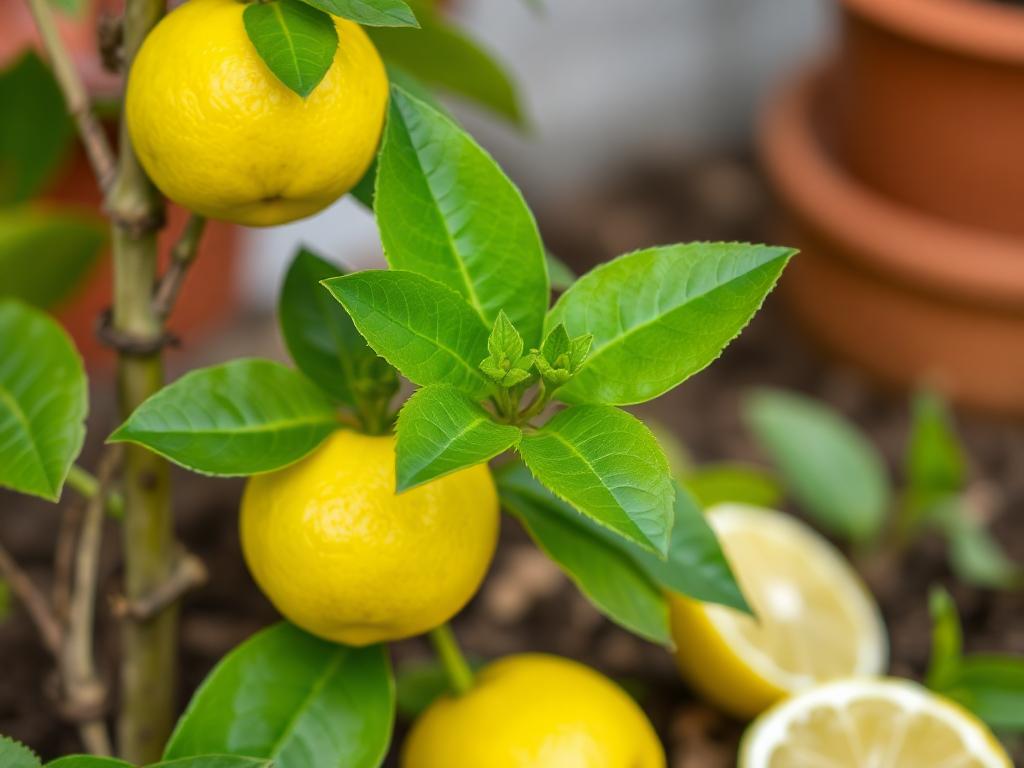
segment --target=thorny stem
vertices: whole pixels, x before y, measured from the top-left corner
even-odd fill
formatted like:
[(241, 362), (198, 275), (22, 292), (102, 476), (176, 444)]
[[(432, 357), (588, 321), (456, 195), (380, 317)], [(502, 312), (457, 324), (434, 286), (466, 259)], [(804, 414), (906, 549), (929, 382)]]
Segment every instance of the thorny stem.
[(457, 640), (449, 624), (445, 623), (435, 628), (429, 633), (430, 639), (439, 658), (446, 671), (451, 687), (457, 695), (465, 694), (473, 687), (474, 675), (460, 648)]
[(50, 0), (27, 0), (54, 71), (55, 77), (64, 96), (69, 112), (75, 120), (88, 158), (101, 188), (107, 190), (113, 182), (116, 164), (115, 157), (102, 127), (93, 110), (85, 87), (60, 38)]

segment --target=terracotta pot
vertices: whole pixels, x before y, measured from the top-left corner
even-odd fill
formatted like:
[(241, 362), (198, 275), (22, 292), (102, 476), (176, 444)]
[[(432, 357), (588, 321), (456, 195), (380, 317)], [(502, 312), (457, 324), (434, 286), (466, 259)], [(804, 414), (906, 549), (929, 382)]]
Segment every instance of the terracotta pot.
[[(235, 226), (220, 222), (210, 222), (205, 233), (197, 262), (190, 271), (169, 323), (171, 330), (187, 340), (210, 330), (227, 317), (236, 306), (235, 269), (240, 230)], [(113, 354), (97, 341), (94, 332), (97, 316), (111, 304), (111, 269), (108, 254), (104, 254), (94, 271), (69, 300), (56, 309), (56, 313), (71, 334), (89, 366), (94, 370), (114, 361)], [(117, 10), (119, 0), (95, 0), (81, 18), (58, 16), (61, 34), (94, 98), (113, 99), (120, 93), (120, 78), (103, 69), (97, 55), (95, 26), (102, 9)], [(101, 213), (101, 201), (94, 177), (81, 150), (77, 148), (57, 175), (42, 198)], [(26, 3), (15, 0), (0, 0), (0, 68), (9, 63), (27, 47), (40, 44)], [(161, 262), (166, 265), (172, 244), (184, 226), (188, 213), (172, 204), (167, 211), (167, 226), (160, 236)]]
[(1024, 151), (1020, 150), (1024, 127), (1024, 9), (986, 0), (842, 0), (842, 38), (834, 85), (837, 115), (836, 149), (842, 164), (859, 179), (894, 200), (961, 223), (1024, 236)]
[(937, 384), (956, 400), (985, 409), (1024, 414), (1024, 240), (954, 224), (922, 213), (886, 198), (841, 170), (826, 148), (829, 107), (821, 98), (831, 90), (823, 67), (810, 67), (771, 101), (759, 127), (759, 150), (768, 176), (789, 214), (792, 241), (804, 251), (787, 270), (780, 288), (796, 316), (824, 345), (885, 381), (905, 387), (926, 380)]

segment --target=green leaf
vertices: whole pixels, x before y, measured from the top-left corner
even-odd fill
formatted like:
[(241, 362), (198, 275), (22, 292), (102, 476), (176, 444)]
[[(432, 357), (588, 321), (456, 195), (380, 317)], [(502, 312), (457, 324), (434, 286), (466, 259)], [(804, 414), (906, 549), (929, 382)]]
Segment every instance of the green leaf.
[(41, 308), (51, 307), (68, 297), (87, 275), (100, 254), (105, 238), (102, 222), (87, 216), (66, 212), (12, 208), (0, 210), (0, 273), (3, 277), (0, 287), (0, 296), (16, 298)]
[(89, 755), (73, 755), (56, 759), (46, 764), (46, 768), (132, 768), (131, 764), (118, 759), (107, 757), (101, 757)]
[(397, 490), (401, 492), (450, 473), (485, 462), (516, 445), (522, 436), (519, 427), (495, 423), (485, 409), (458, 390), (446, 385), (435, 385), (420, 389), (406, 402), (398, 417), (396, 454)]
[(941, 588), (933, 588), (929, 597), (929, 608), (932, 620), (932, 647), (928, 670), (926, 674), (927, 685), (932, 689), (941, 690), (954, 680), (959, 672), (962, 652), (962, 630), (955, 604), (947, 591)]
[(625, 412), (608, 406), (588, 405), (569, 408), (558, 413), (541, 429), (524, 435), (518, 449), (534, 476), (546, 487), (589, 517), (642, 547), (664, 554), (668, 548), (672, 519), (673, 491), (667, 461), (655, 438), (642, 422)]
[(279, 302), (278, 313), (283, 337), (289, 352), (299, 368), (307, 377), (339, 401), (354, 407), (364, 399), (378, 393), (393, 393), (398, 384), (395, 375), (368, 345), (356, 329), (348, 314), (320, 284), (324, 280), (344, 274), (342, 270), (303, 247), (296, 254), (286, 275)]
[(217, 752), (271, 759), (275, 768), (377, 768), (386, 753), (391, 734), (394, 711), (394, 687), (385, 647), (352, 648), (320, 640), (284, 622), (262, 631), (232, 651), (213, 670), (196, 693), (170, 738), (163, 758), (171, 759)]
[(404, 0), (302, 0), (306, 3), (327, 13), (349, 19), (362, 25), (374, 27), (419, 27), (415, 13)]
[(975, 519), (964, 497), (953, 497), (929, 510), (929, 518), (936, 523), (946, 538), (950, 552), (951, 565), (959, 578), (966, 582), (980, 587), (1001, 589), (1024, 586), (1024, 569), (1008, 557), (999, 543), (980, 520)]
[(39, 768), (41, 763), (38, 757), (30, 750), (19, 742), (4, 736), (0, 736), (0, 765), (4, 768)]
[[(421, 714), (440, 696), (451, 691), (449, 677), (442, 663), (434, 659), (424, 659), (403, 664), (396, 672), (397, 708), (399, 714), (409, 720), (413, 720)], [(469, 663), (474, 672), (483, 666), (470, 658)]]
[(563, 322), (570, 335), (593, 334), (594, 340), (590, 358), (573, 380), (559, 391), (558, 398), (570, 403), (593, 402), (622, 405), (646, 402), (670, 390), (711, 363), (750, 320), (772, 288), (794, 251), (789, 249), (733, 243), (696, 243), (648, 249), (624, 255), (586, 274), (561, 296), (546, 320), (547, 331)]
[(637, 549), (633, 555), (650, 576), (664, 588), (704, 602), (718, 603), (748, 613), (752, 613), (717, 538), (696, 501), (681, 487), (676, 488), (672, 530), (667, 559), (662, 560)]
[(345, 308), (359, 331), (374, 350), (413, 382), (422, 386), (449, 384), (478, 399), (485, 398), (491, 386), (477, 367), (487, 353), (488, 328), (460, 295), (440, 283), (417, 273), (397, 270), (369, 270), (323, 281), (324, 285)]
[(421, 29), (415, 30), (373, 28), (367, 31), (387, 65), (397, 65), (424, 83), (462, 97), (491, 110), (517, 124), (523, 124), (523, 114), (514, 83), (501, 65), (485, 50), (459, 30), (446, 22), (442, 15), (424, 4), (417, 4), (417, 15)]
[(670, 645), (672, 641), (669, 626), (667, 601), (660, 588), (624, 549), (625, 543), (579, 514), (540, 485), (519, 461), (502, 468), (496, 477), (503, 506), (520, 521), (536, 544), (558, 565), (597, 609), (611, 620), (631, 632), (658, 644)]
[(763, 390), (747, 398), (744, 409), (745, 420), (760, 444), (773, 461), (796, 500), (823, 526), (831, 532), (862, 543), (877, 534), (885, 520), (890, 500), (890, 485), (883, 458), (859, 430), (832, 409), (807, 397), (779, 391)]
[(546, 254), (547, 266), (552, 289), (565, 292), (577, 280), (577, 276), (571, 268), (552, 253), (548, 252)]
[(74, 125), (68, 113), (61, 93), (50, 71), (33, 50), (24, 54), (0, 74), (0, 101), (8, 118), (0, 121), (0, 205), (5, 206), (25, 201), (35, 196), (48, 183), (67, 157), (74, 131)]
[(694, 470), (683, 478), (682, 483), (695, 498), (701, 507), (706, 508), (725, 502), (736, 502), (760, 507), (777, 508), (783, 499), (783, 490), (774, 475), (759, 467), (736, 463), (719, 463), (701, 466)]
[(10, 589), (6, 581), (0, 578), (0, 622), (2, 622), (9, 617), (11, 608), (11, 598)]
[(1024, 732), (1024, 656), (977, 654), (963, 659), (955, 679), (941, 690), (943, 694), (957, 701), (977, 715), (992, 728), (998, 731)]
[(280, 767), (278, 763), (270, 760), (241, 756), (212, 754), (208, 754), (158, 762), (147, 767), (150, 768), (271, 768)]
[(332, 404), (325, 394), (296, 371), (271, 361), (256, 359), (243, 359), (191, 372), (161, 390), (144, 402), (110, 438), (108, 442), (130, 442), (139, 444), (189, 469), (213, 475), (249, 475), (274, 470), (295, 462), (315, 449), (339, 424)]
[(13, 300), (0, 300), (0, 418), (0, 485), (52, 501), (59, 500), (66, 477), (83, 444), (88, 403), (87, 383), (82, 361), (68, 336), (58, 324), (43, 312)]
[(911, 513), (915, 518), (926, 514), (928, 510), (952, 495), (960, 493), (964, 488), (966, 480), (966, 460), (963, 450), (953, 429), (947, 407), (936, 395), (926, 392), (915, 397), (912, 412), (911, 433), (906, 455), (907, 499)]
[(392, 268), (424, 274), (458, 291), (479, 316), (484, 327), (490, 329), (503, 309), (530, 347), (538, 346), (549, 293), (545, 254), (534, 219), (521, 194), (490, 156), (449, 118), (399, 88), (393, 86), (389, 117), (379, 158), (375, 210), (388, 263)]
[(249, 4), (243, 11), (243, 21), (248, 36), (260, 56), (274, 75), (285, 85), (301, 97), (306, 98), (323, 79), (333, 63), (339, 42), (334, 22), (329, 15), (299, 0), (268, 0), (270, 1)]

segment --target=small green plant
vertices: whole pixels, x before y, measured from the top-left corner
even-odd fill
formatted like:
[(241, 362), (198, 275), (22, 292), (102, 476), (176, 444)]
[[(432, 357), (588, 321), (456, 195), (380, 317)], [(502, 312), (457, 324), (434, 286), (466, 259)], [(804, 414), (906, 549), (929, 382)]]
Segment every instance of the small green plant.
[(952, 425), (947, 407), (935, 394), (926, 392), (914, 398), (910, 432), (903, 463), (904, 487), (896, 491), (883, 457), (859, 429), (825, 404), (794, 393), (765, 390), (749, 396), (744, 411), (747, 424), (802, 510), (832, 535), (848, 540), (862, 557), (884, 549), (892, 553), (905, 549), (921, 534), (932, 531), (946, 538), (951, 566), (963, 581), (985, 587), (1012, 588), (1022, 584), (1022, 570), (1008, 558), (989, 532), (968, 484), (967, 458)]
[(929, 605), (933, 623), (931, 658), (925, 680), (928, 687), (958, 702), (973, 712), (999, 734), (1024, 734), (1024, 656), (1005, 654), (962, 654), (962, 630), (955, 603), (947, 591), (937, 587), (931, 592)]

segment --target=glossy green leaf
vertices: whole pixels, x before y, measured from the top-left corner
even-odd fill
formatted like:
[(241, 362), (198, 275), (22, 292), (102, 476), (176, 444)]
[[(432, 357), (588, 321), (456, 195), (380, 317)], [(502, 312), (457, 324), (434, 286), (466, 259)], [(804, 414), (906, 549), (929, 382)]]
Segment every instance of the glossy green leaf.
[(962, 649), (962, 630), (955, 604), (947, 591), (941, 588), (935, 588), (930, 592), (929, 607), (932, 620), (932, 649), (926, 679), (927, 685), (932, 689), (941, 690), (956, 678), (960, 668)]
[(394, 687), (385, 647), (352, 648), (320, 640), (284, 622), (258, 633), (226, 656), (204, 681), (178, 723), (163, 755), (165, 760), (217, 752), (271, 759), (275, 768), (376, 768), (384, 757), (390, 740), (394, 713)]
[(101, 757), (89, 755), (72, 755), (56, 759), (46, 764), (46, 768), (132, 768), (131, 764), (118, 759), (107, 757)]
[(947, 407), (935, 394), (925, 392), (918, 395), (913, 403), (911, 432), (906, 455), (907, 497), (911, 515), (917, 519), (927, 515), (928, 511), (951, 496), (959, 493), (965, 488), (967, 467), (965, 455), (953, 428)]
[(496, 423), (484, 408), (459, 390), (446, 385), (433, 385), (419, 390), (406, 402), (398, 417), (396, 454), (397, 490), (401, 492), (431, 480), (487, 461), (517, 444), (522, 435), (518, 427)]
[(327, 13), (349, 19), (363, 25), (373, 27), (419, 27), (416, 16), (405, 0), (302, 0), (306, 3)]
[(877, 534), (885, 520), (890, 501), (890, 485), (884, 461), (878, 452), (857, 428), (832, 409), (812, 399), (792, 393), (763, 390), (746, 399), (744, 414), (747, 424), (784, 479), (788, 489), (806, 512), (832, 533), (858, 541), (868, 540)]
[(213, 475), (251, 475), (280, 468), (296, 461), (315, 449), (339, 425), (331, 400), (298, 372), (274, 362), (257, 359), (242, 359), (188, 373), (146, 400), (110, 438), (109, 442), (130, 442), (139, 444), (189, 469)]
[(663, 560), (633, 547), (636, 559), (651, 577), (664, 588), (704, 602), (718, 603), (748, 613), (752, 613), (718, 540), (697, 503), (685, 489), (676, 487), (672, 530), (667, 559)]
[(956, 678), (940, 690), (943, 694), (957, 701), (977, 715), (992, 728), (998, 731), (1024, 732), (1024, 656), (985, 654), (975, 654), (962, 659)]
[(163, 761), (147, 766), (147, 768), (274, 768), (280, 764), (271, 760), (241, 756), (218, 754), (208, 754)]
[(648, 249), (624, 255), (586, 274), (561, 296), (546, 320), (547, 331), (563, 322), (570, 335), (594, 334), (593, 350), (581, 371), (557, 395), (567, 403), (594, 402), (622, 405), (644, 402), (663, 394), (710, 364), (756, 313), (794, 251), (783, 248), (731, 243), (697, 243)]
[(38, 757), (29, 749), (21, 743), (7, 737), (0, 736), (0, 765), (4, 768), (39, 768), (41, 763)]
[(379, 158), (375, 210), (388, 263), (394, 269), (414, 271), (432, 278), (460, 292), (489, 330), (503, 309), (529, 346), (538, 346), (549, 293), (544, 249), (533, 217), (522, 196), (490, 156), (452, 120), (401, 89), (393, 88), (388, 122)]
[(417, 15), (421, 29), (415, 30), (373, 28), (366, 30), (388, 65), (397, 65), (422, 82), (474, 102), (516, 123), (522, 124), (524, 117), (515, 85), (501, 64), (488, 52), (462, 32), (445, 21), (444, 16), (421, 2), (417, 7)]
[(66, 109), (63, 97), (50, 71), (34, 51), (28, 51), (0, 73), (0, 101), (7, 119), (0, 120), (0, 205), (5, 206), (31, 199), (50, 181), (68, 155), (74, 133), (74, 125)]
[(289, 88), (303, 98), (307, 97), (323, 79), (333, 63), (339, 42), (334, 22), (328, 14), (299, 0), (270, 0), (246, 5), (243, 14), (243, 22), (248, 36), (260, 56), (274, 75)]
[(321, 281), (344, 274), (342, 270), (303, 247), (296, 254), (285, 277), (278, 305), (278, 315), (283, 338), (291, 356), (300, 370), (311, 380), (336, 399), (353, 407), (368, 393), (393, 381), (394, 377), (382, 382), (382, 362), (357, 331), (348, 314), (322, 285)]
[(360, 332), (374, 350), (413, 382), (422, 386), (447, 383), (478, 399), (485, 397), (491, 388), (477, 366), (487, 354), (488, 329), (462, 296), (444, 285), (417, 273), (397, 270), (368, 270), (324, 281), (324, 285), (344, 307)]
[(701, 507), (706, 508), (725, 502), (736, 502), (760, 507), (777, 508), (783, 499), (783, 491), (776, 477), (766, 470), (755, 466), (736, 463), (720, 463), (700, 466), (682, 478), (682, 483), (693, 496)]
[(629, 631), (653, 642), (664, 645), (671, 644), (667, 601), (660, 588), (625, 550), (625, 542), (593, 523), (543, 488), (519, 461), (502, 468), (497, 478), (502, 505), (521, 522), (534, 541), (566, 574), (587, 598), (602, 614)]
[(15, 300), (0, 300), (0, 418), (0, 485), (52, 501), (59, 500), (68, 471), (81, 449), (85, 433), (84, 423), (88, 407), (87, 383), (82, 361), (69, 337), (54, 320), (42, 312)]
[(71, 295), (88, 275), (100, 254), (105, 240), (104, 226), (99, 219), (68, 212), (35, 210), (30, 208), (0, 209), (0, 280), (0, 297), (13, 297), (42, 308), (52, 307)]
[(519, 447), (521, 455), (535, 477), (556, 495), (596, 521), (641, 546), (662, 553), (667, 551), (671, 530), (674, 492), (666, 458), (655, 438), (643, 423), (624, 411), (608, 406), (586, 405), (572, 407), (558, 413), (540, 429), (524, 435)]

